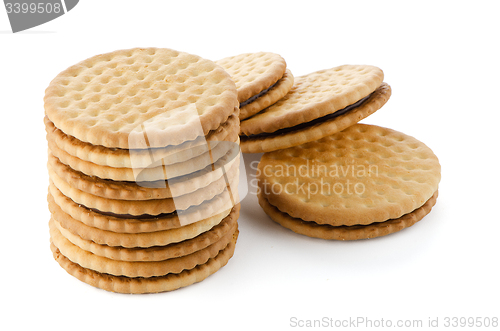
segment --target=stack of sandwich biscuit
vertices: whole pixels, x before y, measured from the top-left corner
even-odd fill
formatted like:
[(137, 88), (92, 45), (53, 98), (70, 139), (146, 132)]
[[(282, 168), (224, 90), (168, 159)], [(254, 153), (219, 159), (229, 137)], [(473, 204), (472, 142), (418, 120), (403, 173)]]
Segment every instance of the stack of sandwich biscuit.
[(50, 83), (45, 96), (45, 123), (49, 148), (48, 167), (50, 179), (48, 201), (51, 214), (50, 227), (51, 247), (55, 259), (67, 272), (84, 282), (110, 291), (126, 293), (145, 293), (169, 291), (201, 281), (225, 265), (233, 254), (238, 233), (237, 221), (239, 214), (237, 186), (239, 177), (239, 105), (236, 87), (229, 74), (213, 62), (197, 56), (168, 49), (151, 48), (143, 49), (136, 48), (99, 55), (83, 61), (62, 72)]
[[(385, 75), (379, 68), (367, 65), (344, 65), (294, 78), (294, 85), (284, 96), (253, 113), (241, 122), (240, 134), (242, 151), (248, 153), (264, 153), (258, 166), (259, 202), (265, 212), (276, 222), (300, 234), (325, 239), (352, 240), (377, 237), (398, 231), (412, 225), (429, 213), (437, 198), (440, 175), (440, 166), (437, 158), (429, 148), (414, 138), (392, 130), (375, 126), (356, 124), (382, 107), (390, 99), (391, 87), (383, 81)], [(234, 76), (243, 73), (229, 71)], [(244, 72), (243, 77), (253, 77)]]

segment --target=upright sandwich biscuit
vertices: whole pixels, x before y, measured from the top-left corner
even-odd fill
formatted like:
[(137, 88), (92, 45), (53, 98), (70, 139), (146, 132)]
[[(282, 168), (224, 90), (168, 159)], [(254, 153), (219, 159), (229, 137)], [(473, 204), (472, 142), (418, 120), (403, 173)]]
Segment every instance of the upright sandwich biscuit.
[(221, 66), (230, 74), (236, 85), (238, 92), (238, 100), (240, 103), (240, 119), (243, 120), (248, 118), (275, 103), (286, 95), (293, 85), (294, 78), (290, 70), (286, 68), (286, 62), (280, 55), (267, 52), (259, 52), (257, 53), (247, 53), (229, 57), (217, 61), (215, 62)]
[(322, 138), (340, 131), (358, 122), (383, 106), (389, 98), (391, 93), (390, 85), (383, 83), (384, 73), (377, 67), (365, 65), (345, 65), (339, 67), (323, 70), (295, 78), (295, 83), (291, 90), (279, 101), (241, 123), (241, 141), (242, 151), (248, 153), (268, 152), (295, 146)]
[(398, 231), (413, 224), (423, 218), (429, 212), (436, 201), (440, 176), (440, 165), (436, 156), (426, 145), (412, 137), (396, 131), (376, 126), (357, 124), (343, 131), (303, 145), (264, 154), (259, 164), (258, 170), (259, 188), (259, 203), (271, 218), (282, 225), (304, 235), (326, 239), (351, 240), (377, 237)]

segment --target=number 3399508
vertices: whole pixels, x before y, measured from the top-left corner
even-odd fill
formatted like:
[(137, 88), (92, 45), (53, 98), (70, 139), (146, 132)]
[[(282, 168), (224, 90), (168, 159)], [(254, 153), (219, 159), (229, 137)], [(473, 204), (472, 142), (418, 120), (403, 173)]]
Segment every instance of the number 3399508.
[(13, 13), (17, 14), (24, 13), (22, 14), (33, 13), (31, 14), (38, 13), (54, 13), (58, 14), (63, 10), (60, 3), (51, 4), (53, 3), (6, 3), (5, 6), (6, 6), (7, 14)]

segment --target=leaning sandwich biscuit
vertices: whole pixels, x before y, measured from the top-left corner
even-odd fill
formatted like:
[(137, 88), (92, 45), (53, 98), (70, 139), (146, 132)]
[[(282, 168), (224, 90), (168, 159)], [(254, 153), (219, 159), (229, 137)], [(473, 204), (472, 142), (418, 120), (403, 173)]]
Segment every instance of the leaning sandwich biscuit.
[(389, 85), (383, 82), (384, 75), (381, 69), (373, 66), (363, 65), (345, 65), (329, 69), (319, 71), (295, 78), (294, 86), (282, 99), (250, 118), (241, 122), (240, 134), (242, 151), (248, 153), (255, 153), (268, 152), (295, 146), (322, 138), (340, 131), (360, 121), (382, 107), (387, 101), (392, 93)]
[(244, 120), (254, 115), (275, 103), (286, 95), (292, 87), (294, 82), (294, 78), (290, 70), (287, 69), (285, 60), (278, 54), (266, 52), (260, 52), (256, 53), (247, 53), (229, 57), (216, 61), (216, 63), (222, 67), (230, 74), (236, 85), (238, 93), (238, 100), (240, 103), (240, 119)]

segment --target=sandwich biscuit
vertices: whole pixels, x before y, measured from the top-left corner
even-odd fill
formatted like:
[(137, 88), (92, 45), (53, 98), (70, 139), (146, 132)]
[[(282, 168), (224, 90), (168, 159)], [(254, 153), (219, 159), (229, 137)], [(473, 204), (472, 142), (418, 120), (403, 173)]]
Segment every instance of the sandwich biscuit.
[(279, 55), (274, 53), (264, 52), (247, 53), (229, 57), (216, 61), (216, 63), (225, 69), (231, 76), (235, 83), (237, 88), (240, 111), (240, 120), (244, 120), (250, 117), (278, 101), (286, 95), (293, 85), (294, 78), (290, 70), (286, 68), (286, 61)]
[(142, 168), (150, 166), (153, 160), (162, 160), (162, 163), (168, 165), (186, 161), (206, 153), (215, 148), (219, 142), (223, 141), (232, 142), (237, 141), (239, 130), (238, 109), (218, 128), (212, 131), (206, 136), (199, 137), (198, 139), (187, 141), (179, 145), (171, 145), (161, 148), (136, 149), (130, 150), (131, 149), (108, 148), (83, 142), (71, 136), (65, 134), (60, 130), (46, 117), (44, 119), (47, 135), (47, 139), (59, 149), (76, 158), (93, 163), (93, 164), (118, 168)]
[(440, 165), (436, 156), (426, 145), (414, 138), (393, 130), (371, 125), (356, 124), (340, 132), (306, 144), (264, 154), (258, 166), (259, 200), (261, 205), (271, 218), (281, 224), (301, 233), (322, 238), (343, 239), (343, 240), (369, 238), (390, 233), (411, 225), (427, 214), (435, 203), (440, 179)]
[(206, 263), (210, 258), (214, 258), (219, 252), (227, 246), (232, 238), (233, 233), (230, 233), (211, 245), (189, 254), (159, 261), (125, 261), (115, 260), (93, 254), (93, 253), (82, 249), (72, 243), (62, 235), (58, 228), (52, 220), (49, 223), (51, 239), (52, 242), (65, 257), (84, 268), (91, 269), (98, 272), (117, 276), (138, 277), (152, 277), (163, 276), (172, 273), (176, 274), (193, 268), (198, 265)]
[(209, 246), (218, 241), (228, 234), (232, 234), (236, 230), (238, 214), (236, 208), (225, 218), (218, 224), (213, 227), (209, 230), (191, 239), (163, 246), (141, 247), (127, 248), (120, 246), (112, 246), (99, 244), (76, 235), (62, 227), (59, 223), (52, 221), (63, 236), (75, 245), (86, 251), (90, 252), (96, 255), (119, 261), (160, 261), (190, 254)]
[(241, 122), (240, 134), (242, 151), (246, 153), (256, 153), (267, 152), (295, 146), (322, 138), (340, 131), (368, 116), (384, 105), (390, 97), (391, 91), (389, 84), (383, 83), (384, 73), (377, 67), (365, 65), (345, 65), (338, 67), (319, 71), (295, 78), (295, 83), (291, 90), (280, 100), (247, 120)]
[[(94, 56), (66, 69), (55, 77), (46, 90), (44, 101), (46, 115), (55, 126), (66, 134), (72, 136), (81, 141), (110, 148), (154, 148), (180, 144), (208, 134), (211, 130), (215, 130), (228, 119), (238, 105), (236, 88), (230, 76), (213, 62), (194, 55), (163, 48), (134, 48)], [(146, 142), (143, 135), (147, 135)]]
[[(105, 198), (125, 200), (141, 200), (162, 199), (175, 197), (193, 193), (202, 188), (211, 191), (227, 185), (225, 175), (229, 179), (234, 178), (239, 170), (239, 158), (232, 162), (226, 172), (219, 171), (214, 173), (206, 171), (199, 174), (194, 173), (174, 179), (168, 180), (162, 180), (155, 182), (150, 182), (112, 181), (93, 176), (89, 176), (77, 171), (62, 163), (49, 152), (47, 166), (49, 171), (53, 171), (56, 175), (73, 188), (77, 189), (90, 194)], [(219, 175), (216, 179), (210, 174)]]
[(95, 287), (114, 292), (131, 294), (154, 293), (170, 291), (185, 287), (201, 281), (213, 274), (225, 265), (234, 254), (235, 246), (239, 232), (236, 230), (230, 243), (213, 258), (209, 259), (206, 263), (197, 266), (192, 269), (183, 271), (177, 274), (172, 273), (162, 276), (146, 278), (144, 277), (133, 277), (115, 276), (99, 272), (85, 268), (71, 261), (62, 254), (57, 247), (51, 243), (50, 247), (53, 253), (54, 258), (59, 264), (64, 269), (71, 275), (83, 282)]

